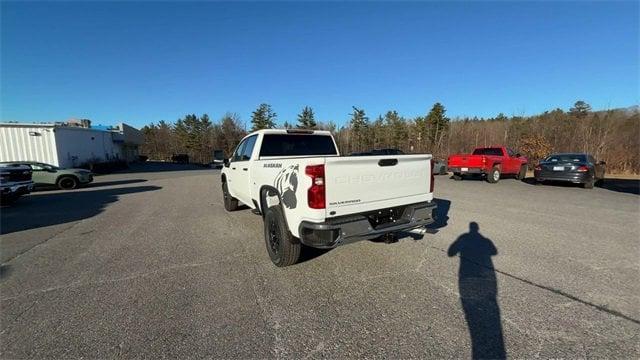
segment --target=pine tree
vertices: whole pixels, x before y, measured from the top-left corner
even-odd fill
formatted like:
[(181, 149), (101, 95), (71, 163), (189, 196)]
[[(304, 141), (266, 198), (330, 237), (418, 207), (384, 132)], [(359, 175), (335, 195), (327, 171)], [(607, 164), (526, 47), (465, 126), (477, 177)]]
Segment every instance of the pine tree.
[(212, 144), (211, 140), (212, 136), (213, 125), (206, 113), (199, 117), (194, 114), (189, 114), (176, 122), (174, 130), (176, 136), (178, 151), (187, 153), (192, 161), (201, 162), (207, 162), (212, 148)]
[(390, 145), (395, 148), (403, 148), (408, 136), (406, 126), (405, 119), (400, 116), (397, 111), (388, 111), (384, 118), (388, 129), (389, 141)]
[(419, 116), (414, 119), (415, 127), (415, 142), (417, 145), (417, 152), (423, 152), (428, 148), (424, 145), (427, 143), (429, 131), (429, 128), (425, 117)]
[(317, 122), (316, 124), (314, 113), (312, 108), (306, 105), (302, 110), (300, 114), (298, 114), (298, 121), (297, 128), (306, 129), (317, 129)]
[(578, 100), (574, 105), (574, 107), (570, 108), (570, 109), (569, 113), (573, 116), (579, 119), (586, 117), (591, 110), (591, 106), (587, 103), (581, 100)]
[(263, 102), (252, 114), (252, 131), (263, 129), (268, 129), (276, 127), (275, 120), (277, 115), (272, 109), (270, 105)]
[(230, 157), (235, 147), (246, 134), (244, 128), (240, 123), (240, 119), (238, 115), (234, 113), (226, 113), (220, 121), (220, 146), (224, 152), (226, 157)]
[(429, 138), (434, 148), (432, 151), (437, 151), (447, 130), (449, 126), (450, 119), (445, 116), (446, 110), (443, 105), (439, 103), (435, 103), (427, 116), (426, 121), (428, 125), (429, 129)]
[(362, 150), (368, 146), (368, 142), (367, 135), (369, 127), (369, 119), (366, 115), (365, 111), (354, 106), (352, 107), (354, 112), (350, 114), (352, 117), (350, 121), (351, 128), (353, 136), (352, 141), (352, 148), (355, 150)]
[(388, 142), (387, 131), (386, 127), (384, 123), (384, 119), (382, 116), (378, 116), (375, 121), (374, 120), (370, 127), (371, 129), (371, 137), (372, 147), (377, 149), (378, 148), (382, 148), (387, 146)]
[(495, 119), (497, 121), (499, 121), (503, 122), (508, 120), (508, 119), (502, 112), (498, 114)]

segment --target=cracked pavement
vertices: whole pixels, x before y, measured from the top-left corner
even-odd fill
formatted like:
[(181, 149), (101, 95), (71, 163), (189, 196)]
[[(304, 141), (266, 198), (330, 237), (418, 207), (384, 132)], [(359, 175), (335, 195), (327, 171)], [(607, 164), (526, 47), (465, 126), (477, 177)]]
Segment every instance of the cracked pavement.
[[(472, 180), (456, 182), (440, 175), (435, 180), (441, 215), (437, 234), (408, 234), (393, 244), (365, 241), (327, 251), (306, 251), (303, 263), (282, 269), (271, 265), (265, 248), (261, 218), (245, 209), (230, 214), (223, 210), (218, 171), (166, 164), (146, 164), (133, 172), (100, 176), (90, 187), (70, 192), (38, 191), (1, 210), (0, 358), (130, 358), (135, 357), (214, 358), (467, 358), (474, 354), (504, 354), (509, 357), (578, 358), (640, 358), (640, 288), (639, 279), (640, 196), (598, 188), (591, 191), (567, 186), (534, 186), (508, 178), (494, 185)], [(497, 254), (464, 250), (459, 254), (450, 254), (455, 239), (488, 239)], [(478, 224), (479, 233), (468, 235), (472, 221)]]

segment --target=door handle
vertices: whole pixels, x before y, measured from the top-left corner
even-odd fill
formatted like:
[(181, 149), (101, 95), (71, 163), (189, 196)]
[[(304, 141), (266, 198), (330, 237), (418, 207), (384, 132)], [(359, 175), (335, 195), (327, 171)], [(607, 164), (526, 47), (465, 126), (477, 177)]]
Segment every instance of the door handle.
[(248, 168), (244, 168), (241, 170), (245, 171), (248, 171)]
[(234, 167), (232, 167), (232, 170), (236, 170), (236, 168)]
[(379, 166), (395, 166), (398, 162), (398, 160), (396, 159), (381, 159), (378, 163)]

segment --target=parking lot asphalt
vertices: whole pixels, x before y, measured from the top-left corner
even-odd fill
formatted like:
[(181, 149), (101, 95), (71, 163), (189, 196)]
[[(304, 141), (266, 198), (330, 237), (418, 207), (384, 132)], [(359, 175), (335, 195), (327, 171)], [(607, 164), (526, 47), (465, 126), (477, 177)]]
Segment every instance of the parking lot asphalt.
[(35, 191), (11, 207), (1, 209), (0, 358), (112, 358), (116, 357), (243, 358), (466, 358), (471, 357), (640, 358), (640, 265), (640, 195), (614, 187), (587, 189), (563, 186), (536, 186), (509, 178), (492, 185), (478, 180), (454, 181), (443, 175), (435, 178), (439, 209), (436, 234), (408, 234), (395, 243), (364, 241), (325, 252), (305, 251), (303, 262), (287, 268), (276, 268), (269, 260), (264, 243), (261, 217), (246, 210), (228, 213), (223, 209), (218, 170), (159, 164), (140, 167), (131, 172), (97, 177), (92, 186), (74, 191)]

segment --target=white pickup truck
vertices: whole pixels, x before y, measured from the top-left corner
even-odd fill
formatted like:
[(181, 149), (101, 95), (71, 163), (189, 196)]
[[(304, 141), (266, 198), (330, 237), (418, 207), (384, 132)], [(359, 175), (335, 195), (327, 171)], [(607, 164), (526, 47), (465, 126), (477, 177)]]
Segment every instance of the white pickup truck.
[(293, 130), (279, 130), (271, 129), (253, 132), (242, 139), (230, 159), (225, 159), (221, 177), (225, 210), (234, 211), (242, 203), (263, 216), (265, 240), (270, 258), (276, 266), (286, 266), (296, 263), (303, 245), (319, 248), (331, 248), (358, 240), (371, 239), (396, 232), (420, 227), (434, 222), (433, 179), (431, 155), (393, 155), (349, 157), (340, 156), (333, 138), (329, 131)]

